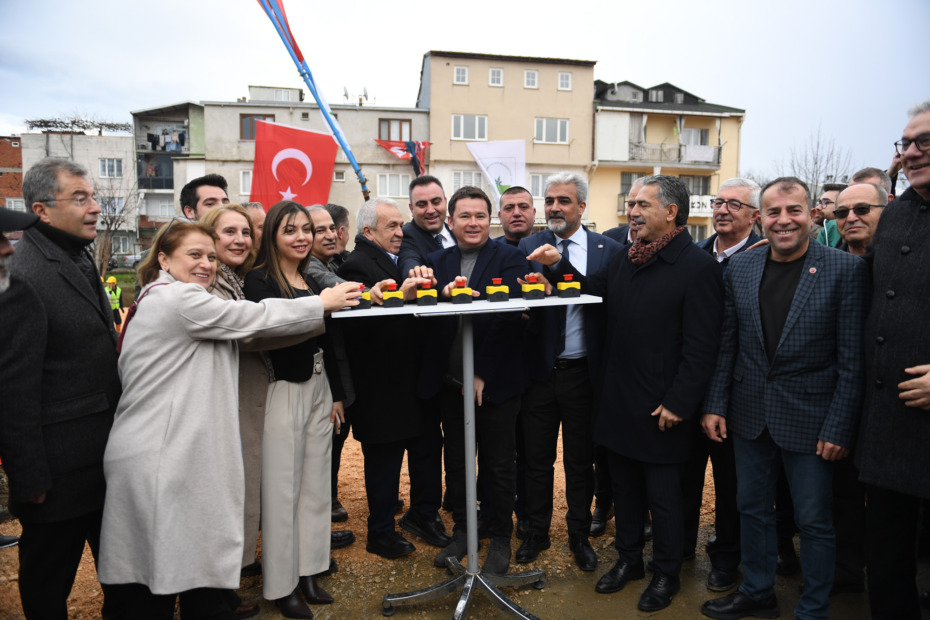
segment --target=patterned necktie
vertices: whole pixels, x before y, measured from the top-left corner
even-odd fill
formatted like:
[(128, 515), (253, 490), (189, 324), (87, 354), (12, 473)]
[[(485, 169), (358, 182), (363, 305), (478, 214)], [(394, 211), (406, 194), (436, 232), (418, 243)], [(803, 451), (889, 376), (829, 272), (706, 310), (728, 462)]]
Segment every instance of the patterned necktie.
[(438, 234), (436, 235), (435, 236), (435, 242), (437, 246), (438, 249), (443, 249), (444, 247), (442, 238), (442, 234)]

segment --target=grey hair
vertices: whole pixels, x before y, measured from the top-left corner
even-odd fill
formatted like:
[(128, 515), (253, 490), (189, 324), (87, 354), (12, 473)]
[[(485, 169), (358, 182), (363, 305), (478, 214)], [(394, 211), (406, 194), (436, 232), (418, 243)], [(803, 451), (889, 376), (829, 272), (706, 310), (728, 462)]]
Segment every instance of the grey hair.
[(578, 203), (585, 203), (588, 195), (588, 182), (579, 174), (567, 171), (563, 171), (548, 176), (546, 184), (546, 192), (552, 185), (561, 184), (575, 184)]
[(930, 112), (930, 100), (927, 100), (909, 109), (908, 112), (909, 117), (912, 118), (922, 113), (926, 112)]
[(643, 185), (643, 182), (646, 177), (639, 177), (635, 180), (634, 180), (630, 187), (629, 193), (630, 192), (631, 192), (635, 189), (641, 189)]
[(362, 234), (365, 227), (375, 230), (378, 222), (377, 205), (382, 204), (399, 209), (398, 203), (394, 200), (384, 197), (375, 197), (365, 202), (359, 209), (356, 216), (356, 228), (358, 234)]
[(305, 206), (306, 210), (310, 213), (317, 211), (325, 211), (325, 208), (320, 204), (313, 204), (315, 205)]
[(263, 204), (260, 202), (247, 202), (240, 205), (247, 209), (259, 209), (263, 211), (265, 210)]
[(761, 188), (758, 183), (749, 179), (736, 177), (727, 180), (720, 184), (718, 191), (728, 188), (735, 187), (745, 187), (751, 190), (749, 204), (758, 209), (760, 205)]
[(337, 227), (345, 226), (348, 230), (349, 222), (349, 217), (348, 210), (343, 206), (331, 203), (327, 203), (324, 207), (329, 213)]
[(65, 172), (75, 176), (88, 177), (88, 170), (81, 165), (70, 160), (47, 157), (34, 164), (24, 175), (22, 185), (22, 192), (26, 209), (31, 212), (33, 203), (47, 201), (54, 198), (61, 189), (58, 182), (59, 172)]
[(656, 175), (649, 177), (645, 177), (643, 181), (643, 186), (655, 185), (658, 189), (657, 197), (662, 207), (665, 208), (674, 203), (679, 208), (675, 219), (676, 226), (682, 226), (687, 223), (690, 206), (690, 195), (686, 185), (679, 178), (668, 175)]
[(879, 168), (873, 167), (866, 167), (853, 174), (851, 178), (851, 183), (861, 183), (866, 182), (863, 180), (873, 177), (879, 177), (879, 184), (887, 193), (891, 193), (892, 189), (891, 179), (887, 172)]

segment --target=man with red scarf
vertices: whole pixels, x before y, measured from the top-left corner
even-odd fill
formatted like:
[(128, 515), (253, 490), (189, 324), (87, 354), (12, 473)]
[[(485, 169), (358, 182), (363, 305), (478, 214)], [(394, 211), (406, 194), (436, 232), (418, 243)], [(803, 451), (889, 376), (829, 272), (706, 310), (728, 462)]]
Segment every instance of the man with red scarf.
[(723, 287), (720, 269), (713, 258), (694, 244), (686, 228), (690, 199), (686, 186), (676, 177), (659, 175), (645, 179), (634, 206), (629, 210), (630, 222), (638, 231), (636, 242), (597, 272), (582, 277), (550, 246), (539, 247), (529, 258), (551, 266), (554, 277), (573, 272), (584, 292), (604, 297), (606, 323), (603, 334), (606, 349), (599, 379), (593, 430), (598, 442), (607, 449), (615, 501), (618, 561), (597, 583), (596, 591), (604, 594), (621, 590), (628, 582), (645, 577), (643, 523), (646, 507), (652, 512), (654, 532), (653, 576), (637, 607), (644, 612), (666, 608), (680, 588), (679, 576), (683, 552), (683, 503), (679, 471), (688, 458), (699, 408), (714, 367), (723, 312)]

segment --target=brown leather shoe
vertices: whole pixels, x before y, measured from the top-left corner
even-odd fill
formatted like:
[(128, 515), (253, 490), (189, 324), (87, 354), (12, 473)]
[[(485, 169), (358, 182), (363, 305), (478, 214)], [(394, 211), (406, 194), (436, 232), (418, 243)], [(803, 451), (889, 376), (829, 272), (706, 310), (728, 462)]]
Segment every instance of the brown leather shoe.
[(307, 602), (311, 604), (332, 604), (334, 600), (333, 597), (320, 587), (313, 576), (301, 576), (298, 583), (298, 587), (304, 596)]
[(344, 507), (339, 500), (333, 500), (332, 504), (331, 519), (332, 522), (344, 522), (348, 520), (348, 515), (347, 511)]
[(280, 610), (282, 615), (287, 618), (308, 620), (313, 618), (313, 613), (301, 599), (295, 590), (289, 595), (280, 599), (275, 600), (275, 604)]
[(237, 619), (251, 618), (257, 615), (259, 611), (259, 603), (256, 601), (245, 601), (244, 599), (234, 611), (234, 614)]

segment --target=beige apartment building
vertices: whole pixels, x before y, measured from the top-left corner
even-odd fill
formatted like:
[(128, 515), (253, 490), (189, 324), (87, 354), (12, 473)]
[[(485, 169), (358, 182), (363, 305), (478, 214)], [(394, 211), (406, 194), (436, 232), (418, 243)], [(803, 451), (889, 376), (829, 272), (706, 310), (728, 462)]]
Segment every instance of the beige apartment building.
[(710, 103), (669, 83), (644, 88), (630, 82), (608, 83), (597, 80), (595, 84), (594, 101), (595, 119), (594, 156), (589, 173), (591, 192), (588, 209), (601, 230), (626, 223), (626, 197), (635, 178), (657, 174), (667, 174), (681, 178), (688, 185), (691, 195), (689, 230), (696, 241), (713, 234), (710, 203), (722, 181), (737, 176), (739, 167), (740, 129), (745, 116), (745, 110)]

